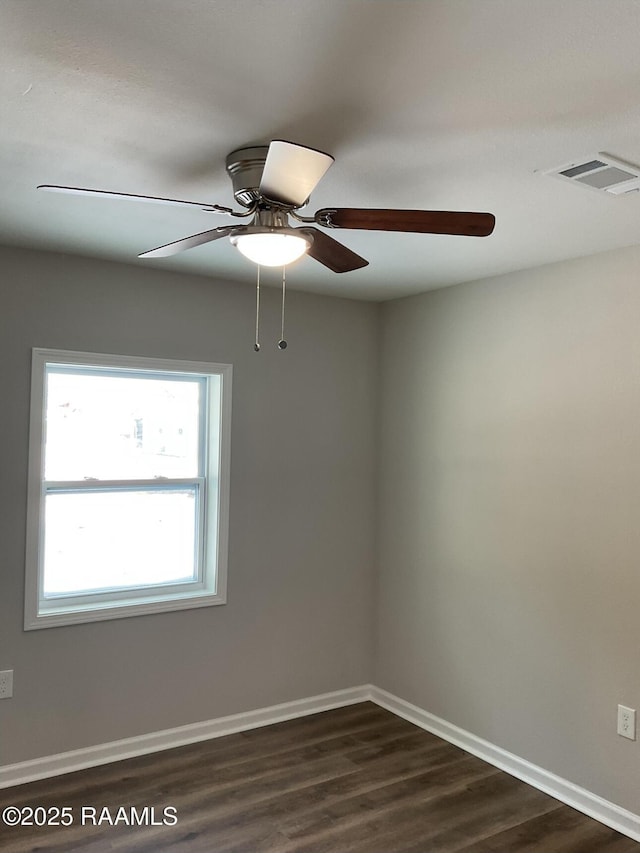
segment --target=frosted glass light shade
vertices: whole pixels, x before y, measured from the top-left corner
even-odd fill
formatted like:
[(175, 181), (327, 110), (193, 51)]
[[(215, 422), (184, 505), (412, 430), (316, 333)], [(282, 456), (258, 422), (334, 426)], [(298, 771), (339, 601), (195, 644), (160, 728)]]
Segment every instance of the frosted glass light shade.
[(234, 235), (231, 239), (232, 243), (237, 247), (240, 252), (253, 262), (262, 266), (285, 266), (298, 259), (307, 252), (310, 246), (310, 241), (304, 237), (296, 234), (272, 232), (262, 232)]

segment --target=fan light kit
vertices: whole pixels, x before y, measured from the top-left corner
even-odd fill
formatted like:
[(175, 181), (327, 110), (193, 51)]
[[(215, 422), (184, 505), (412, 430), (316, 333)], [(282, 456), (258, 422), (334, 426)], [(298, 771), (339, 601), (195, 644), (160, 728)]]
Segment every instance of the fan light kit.
[(285, 266), (301, 258), (308, 250), (311, 244), (311, 237), (306, 235), (300, 237), (293, 229), (277, 231), (257, 229), (247, 230), (243, 233), (230, 236), (230, 241), (248, 259), (259, 265), (272, 267)]
[[(220, 205), (91, 189), (41, 184), (38, 189), (60, 193), (188, 207), (238, 218), (252, 217), (249, 224), (232, 224), (195, 234), (141, 253), (140, 258), (163, 258), (226, 237), (247, 258), (258, 265), (256, 305), (256, 351), (260, 349), (258, 338), (259, 294), (259, 266), (283, 267), (282, 335), (278, 347), (285, 349), (284, 322), (285, 268), (305, 254), (338, 274), (366, 267), (369, 262), (318, 228), (373, 230), (484, 237), (491, 234), (496, 223), (491, 213), (409, 210), (342, 208), (322, 208), (310, 217), (300, 215), (298, 210), (308, 203), (310, 195), (334, 161), (332, 156), (321, 151), (282, 140), (273, 140), (270, 145), (242, 148), (231, 152), (226, 159), (226, 169), (232, 181), (235, 200), (245, 209), (240, 211)], [(291, 227), (289, 216), (302, 224)]]

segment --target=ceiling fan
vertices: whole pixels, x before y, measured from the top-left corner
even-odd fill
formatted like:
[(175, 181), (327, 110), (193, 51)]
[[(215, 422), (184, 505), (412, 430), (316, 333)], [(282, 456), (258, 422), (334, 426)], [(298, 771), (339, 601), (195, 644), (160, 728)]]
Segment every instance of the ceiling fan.
[[(338, 274), (368, 266), (368, 261), (315, 226), (331, 229), (356, 229), (487, 237), (492, 233), (496, 218), (489, 213), (351, 208), (322, 208), (310, 217), (300, 215), (298, 211), (308, 202), (311, 193), (334, 161), (332, 156), (321, 151), (282, 140), (274, 140), (267, 146), (246, 147), (231, 152), (226, 159), (226, 169), (232, 181), (235, 200), (246, 210), (238, 211), (220, 205), (82, 188), (40, 184), (39, 189), (54, 192), (195, 208), (240, 218), (252, 217), (249, 224), (226, 225), (183, 238), (139, 254), (143, 258), (167, 257), (226, 236), (249, 259), (260, 265), (285, 266), (306, 254)], [(303, 224), (291, 228), (289, 216)]]

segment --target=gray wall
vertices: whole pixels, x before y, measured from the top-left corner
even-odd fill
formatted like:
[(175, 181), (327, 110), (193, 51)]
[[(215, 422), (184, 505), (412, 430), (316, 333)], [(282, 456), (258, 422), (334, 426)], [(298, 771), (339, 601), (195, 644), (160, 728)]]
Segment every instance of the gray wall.
[(377, 669), (374, 683), (439, 716), (636, 812), (640, 811), (640, 744), (616, 736), (616, 704), (640, 707), (640, 249), (634, 248), (429, 293), (383, 306), (383, 339)]
[[(377, 305), (290, 292), (287, 311), (289, 350), (276, 350), (279, 328), (279, 291), (263, 289), (263, 352), (253, 353), (254, 289), (139, 267), (9, 249), (0, 251), (0, 397), (2, 404), (0, 427), (0, 669), (15, 669), (14, 698), (0, 703), (0, 763), (11, 763), (369, 682), (372, 672), (373, 627), (374, 423), (377, 369)], [(29, 632), (22, 627), (30, 350), (32, 346), (226, 362), (234, 365), (228, 605)]]

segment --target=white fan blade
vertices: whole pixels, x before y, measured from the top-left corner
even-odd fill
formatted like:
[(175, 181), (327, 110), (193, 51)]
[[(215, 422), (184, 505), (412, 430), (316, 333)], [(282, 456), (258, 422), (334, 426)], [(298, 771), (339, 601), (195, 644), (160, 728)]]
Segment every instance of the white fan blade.
[(274, 140), (270, 144), (260, 184), (260, 191), (266, 198), (292, 205), (298, 207), (302, 206), (335, 159), (332, 156), (314, 149), (280, 140)]
[(236, 226), (226, 226), (215, 229), (202, 232), (139, 254), (138, 258), (157, 257), (168, 257), (180, 253), (189, 249), (221, 238), (236, 230)]
[(156, 197), (91, 189), (51, 185), (40, 185), (36, 188), (49, 192), (124, 200), (131, 200), (140, 202), (157, 203), (185, 207), (196, 207), (200, 209), (208, 211), (231, 212), (231, 208), (223, 207), (218, 205)]

